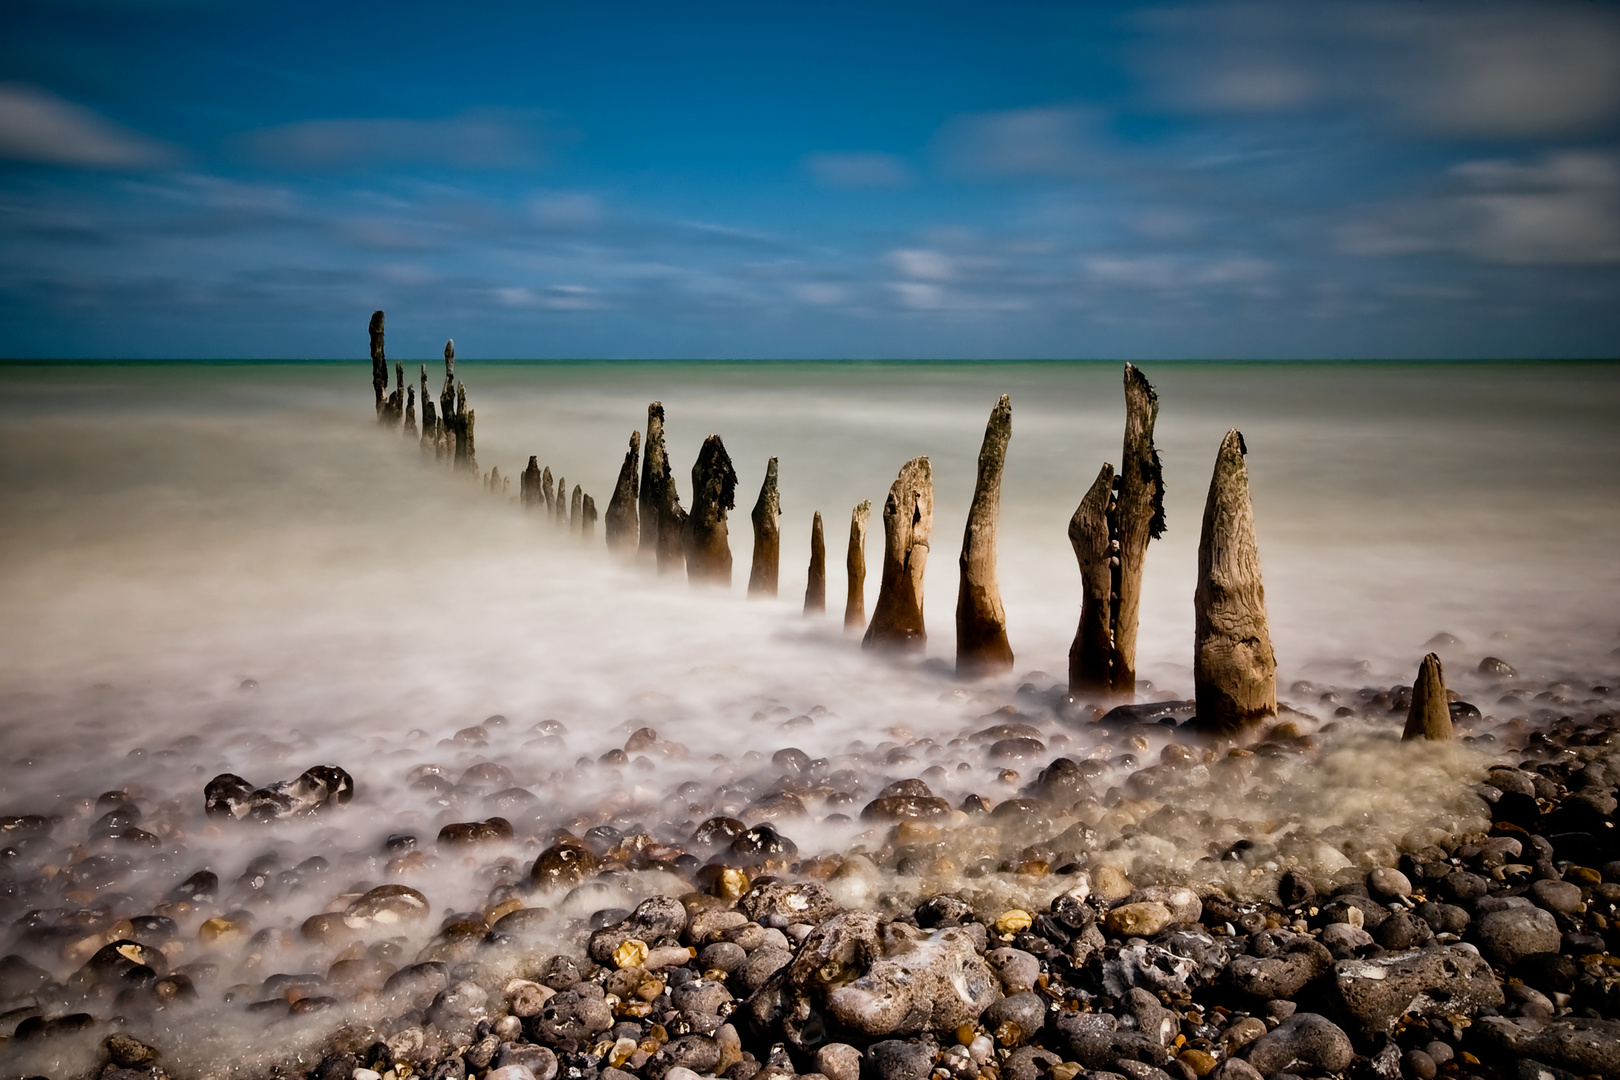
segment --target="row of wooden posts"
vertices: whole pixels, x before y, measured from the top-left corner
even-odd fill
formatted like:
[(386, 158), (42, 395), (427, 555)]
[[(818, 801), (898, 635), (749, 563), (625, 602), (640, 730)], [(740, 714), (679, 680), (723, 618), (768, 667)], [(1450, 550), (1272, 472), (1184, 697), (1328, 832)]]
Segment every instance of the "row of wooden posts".
[[(1128, 362), (1124, 367), (1125, 428), (1120, 469), (1105, 462), (1069, 522), (1068, 533), (1082, 578), (1081, 616), (1069, 656), (1069, 691), (1076, 697), (1134, 699), (1140, 594), (1146, 549), (1164, 530), (1164, 479), (1153, 437), (1158, 397), (1144, 373)], [(1242, 434), (1229, 430), (1217, 453), (1201, 526), (1195, 608), (1194, 676), (1197, 730), (1212, 737), (1233, 738), (1255, 730), (1277, 714), (1275, 659), (1269, 633)], [(648, 406), (646, 434), (634, 430), (604, 517), (607, 547), (654, 564), (660, 574), (685, 570), (691, 582), (729, 587), (733, 573), (726, 514), (735, 508), (736, 472), (719, 434), (707, 436), (692, 468), (692, 507), (683, 509), (664, 443), (664, 406), (655, 401)], [(933, 475), (927, 456), (903, 464), (883, 506), (884, 548), (878, 596), (869, 622), (865, 612), (866, 541), (871, 504), (865, 500), (852, 510), (847, 553), (846, 631), (864, 630), (863, 648), (921, 652), (926, 642), (922, 588), (933, 528)], [(976, 678), (1012, 670), (1014, 661), (996, 575), (1000, 487), (1013, 420), (1010, 399), (1003, 394), (990, 413), (978, 460), (976, 480), (958, 562), (956, 671), (959, 677)], [(422, 366), (422, 450), (477, 477), (474, 411), (467, 408), (465, 387), (455, 379), (453, 342), (447, 342), (445, 380), (436, 414)], [(748, 596), (777, 596), (780, 552), (778, 461), (772, 456), (751, 514), (754, 537)], [(532, 456), (520, 478), (520, 502), (591, 538), (597, 517), (594, 499), (576, 484), (572, 493)], [(378, 420), (415, 434), (414, 388), (404, 386), (402, 365), (395, 364), (396, 390), (388, 394), (383, 312), (375, 312), (369, 325)], [(1420, 669), (1405, 738), (1451, 738), (1451, 724), (1438, 656), (1429, 654)], [(820, 511), (814, 513), (804, 614), (822, 614), (826, 607), (825, 541)], [(498, 494), (510, 482), (492, 468), (483, 483)]]

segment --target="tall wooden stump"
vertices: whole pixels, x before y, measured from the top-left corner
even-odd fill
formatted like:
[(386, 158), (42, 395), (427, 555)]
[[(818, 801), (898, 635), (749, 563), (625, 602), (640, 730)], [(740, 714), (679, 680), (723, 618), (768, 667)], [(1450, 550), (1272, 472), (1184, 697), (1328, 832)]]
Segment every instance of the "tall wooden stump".
[(759, 495), (751, 513), (754, 541), (748, 590), (748, 596), (777, 596), (779, 584), (780, 532), (779, 522), (781, 510), (778, 486), (778, 458), (770, 457)]
[(374, 312), (369, 322), (370, 353), (372, 364), (372, 376), (377, 416), (381, 417), (384, 407), (384, 399), (388, 383), (388, 371), (385, 353), (384, 333), (385, 321), (384, 311), (379, 310)]
[(637, 503), (638, 497), (638, 479), (637, 472), (641, 437), (639, 431), (632, 431), (627, 452), (605, 515), (605, 536), (608, 549), (615, 551), (632, 549), (637, 542), (639, 527)]
[(1449, 698), (1444, 684), (1441, 660), (1435, 653), (1429, 653), (1423, 658), (1413, 687), (1410, 708), (1403, 734), (1403, 741), (1418, 739), (1433, 741), (1449, 741), (1455, 736), (1449, 706)]
[(957, 647), (957, 673), (959, 677), (979, 677), (1012, 669), (1015, 660), (1005, 630), (1005, 615), (996, 575), (996, 539), (1002, 474), (1011, 433), (1011, 410), (1009, 397), (1003, 394), (992, 411), (980, 450), (975, 488), (959, 558), (959, 593), (956, 611)]
[(579, 530), (582, 541), (588, 543), (595, 537), (595, 526), (598, 519), (598, 512), (593, 497), (588, 494), (584, 494), (582, 504), (582, 522)]
[(567, 521), (571, 532), (578, 534), (582, 532), (584, 523), (583, 508), (583, 494), (582, 487), (576, 483), (573, 489), (569, 507), (569, 513)]
[(422, 428), (419, 446), (424, 454), (433, 452), (440, 439), (435, 404), (429, 394), (426, 367), (423, 363), (420, 367), (420, 395), (422, 411)]
[(1126, 422), (1118, 482), (1116, 537), (1118, 541), (1117, 606), (1113, 619), (1114, 639), (1111, 680), (1114, 693), (1128, 698), (1134, 696), (1136, 676), (1136, 647), (1139, 618), (1140, 591), (1146, 550), (1150, 540), (1161, 538), (1165, 524), (1163, 504), (1164, 489), (1161, 464), (1152, 438), (1158, 410), (1158, 395), (1141, 371), (1129, 363), (1124, 368)]
[[(554, 516), (554, 480), (550, 469), (547, 465), (542, 471), (541, 478), (541, 492), (544, 502), (544, 510), (546, 514)], [(536, 509), (542, 509), (537, 502)]]
[(879, 593), (862, 647), (919, 651), (926, 646), (926, 631), (923, 614), (923, 584), (932, 525), (933, 491), (931, 468), (928, 458), (919, 456), (903, 466), (889, 493), (883, 512), (885, 543)]
[(1202, 521), (1195, 598), (1195, 640), (1194, 673), (1198, 731), (1211, 736), (1232, 737), (1276, 714), (1275, 659), (1268, 629), (1264, 594), (1245, 459), (1246, 447), (1239, 431), (1228, 431), (1218, 453)]
[(863, 500), (852, 512), (846, 561), (847, 583), (847, 594), (844, 627), (846, 632), (863, 631), (866, 624), (864, 596), (864, 584), (866, 573), (865, 549), (871, 505), (870, 500)]
[[(648, 559), (656, 558), (660, 549), (659, 541), (666, 501), (663, 485), (669, 471), (663, 428), (665, 415), (662, 403), (655, 401), (648, 405), (646, 432), (639, 495), (638, 556)], [(664, 560), (659, 559), (660, 572), (664, 571)]]
[(826, 582), (825, 549), (822, 516), (818, 510), (813, 515), (811, 539), (811, 551), (804, 606), (804, 615), (823, 614), (826, 609)]
[(692, 470), (693, 493), (691, 511), (685, 523), (684, 546), (688, 577), (693, 584), (730, 585), (733, 561), (729, 546), (726, 512), (734, 508), (737, 476), (719, 435), (712, 434), (704, 441)]

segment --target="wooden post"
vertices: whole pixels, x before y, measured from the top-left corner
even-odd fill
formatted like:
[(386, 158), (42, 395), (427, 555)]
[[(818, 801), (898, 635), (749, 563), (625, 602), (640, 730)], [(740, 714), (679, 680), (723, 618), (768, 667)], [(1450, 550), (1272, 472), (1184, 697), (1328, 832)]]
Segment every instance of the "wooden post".
[[(662, 488), (669, 471), (663, 429), (665, 414), (661, 402), (654, 401), (648, 405), (646, 432), (639, 495), (639, 522), (638, 555), (643, 558), (658, 558), (660, 533), (665, 512), (666, 495)], [(659, 557), (660, 572), (663, 572), (665, 560)]]
[(1011, 433), (1010, 397), (1002, 395), (990, 415), (979, 455), (976, 482), (959, 558), (959, 593), (956, 611), (957, 647), (957, 675), (967, 679), (1011, 670), (1015, 660), (1006, 634), (1004, 609), (999, 593), (996, 571), (996, 539), (1002, 474)]
[(1420, 738), (1431, 741), (1448, 741), (1455, 737), (1449, 707), (1449, 698), (1444, 684), (1441, 660), (1435, 653), (1429, 653), (1423, 658), (1413, 687), (1410, 707), (1402, 739), (1406, 741)]
[(879, 593), (871, 622), (863, 639), (863, 647), (918, 651), (926, 646), (926, 631), (923, 614), (923, 584), (932, 525), (933, 493), (931, 467), (927, 457), (917, 457), (903, 466), (889, 493), (883, 512), (885, 543)]
[(847, 594), (844, 627), (846, 632), (862, 632), (866, 624), (864, 597), (864, 581), (866, 573), (865, 548), (871, 505), (870, 500), (864, 500), (852, 510), (849, 539), (846, 560), (847, 582)]
[(627, 452), (605, 514), (605, 535), (608, 548), (615, 551), (632, 548), (637, 542), (639, 529), (637, 503), (638, 499), (638, 482), (637, 471), (641, 437), (639, 431), (632, 431)]
[(1082, 609), (1077, 632), (1069, 652), (1069, 694), (1108, 694), (1112, 689), (1113, 630), (1111, 620), (1114, 573), (1119, 564), (1118, 541), (1112, 538), (1109, 523), (1113, 506), (1114, 467), (1105, 463), (1071, 519), (1068, 534), (1080, 568), (1083, 593)]
[(1156, 392), (1141, 371), (1129, 363), (1124, 368), (1126, 419), (1117, 497), (1117, 538), (1119, 542), (1118, 599), (1114, 620), (1114, 647), (1111, 678), (1113, 693), (1128, 698), (1135, 697), (1136, 655), (1141, 581), (1148, 542), (1161, 536), (1165, 525), (1163, 503), (1164, 487), (1159, 456), (1152, 438), (1159, 405)]
[(1234, 737), (1276, 714), (1275, 659), (1268, 629), (1264, 594), (1245, 459), (1246, 447), (1239, 431), (1228, 431), (1218, 454), (1206, 502), (1200, 539), (1195, 609), (1195, 642), (1194, 673), (1198, 731), (1211, 737)]
[(388, 382), (388, 374), (384, 338), (385, 317), (383, 311), (379, 310), (372, 315), (369, 325), (370, 351), (373, 368), (372, 372), (376, 411), (380, 419), (384, 406), (384, 398)]
[(774, 597), (778, 594), (780, 549), (780, 501), (778, 487), (778, 459), (772, 456), (768, 462), (764, 481), (751, 514), (754, 542), (748, 590), (748, 595)]
[(704, 442), (692, 469), (693, 503), (685, 524), (683, 537), (688, 579), (694, 584), (730, 585), (733, 561), (729, 546), (726, 513), (735, 507), (736, 473), (719, 435), (711, 434)]
[(822, 516), (818, 510), (813, 515), (811, 542), (811, 551), (804, 607), (804, 615), (824, 614), (826, 609), (826, 583), (825, 550)]

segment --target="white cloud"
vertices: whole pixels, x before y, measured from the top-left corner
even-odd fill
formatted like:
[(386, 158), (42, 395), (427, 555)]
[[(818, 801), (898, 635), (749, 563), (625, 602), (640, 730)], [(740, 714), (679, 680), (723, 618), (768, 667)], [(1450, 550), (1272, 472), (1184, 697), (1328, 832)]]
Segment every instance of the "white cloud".
[(899, 249), (889, 253), (888, 260), (898, 273), (909, 278), (936, 281), (948, 280), (955, 275), (955, 266), (951, 257), (940, 252), (926, 249)]
[(575, 285), (557, 285), (537, 289), (513, 286), (496, 288), (492, 291), (495, 299), (504, 306), (514, 308), (528, 308), (546, 310), (594, 310), (606, 307), (604, 300), (595, 290)]
[(919, 282), (898, 282), (890, 284), (902, 306), (916, 310), (938, 310), (946, 307), (946, 294), (940, 286), (934, 284)]
[(1088, 278), (1101, 285), (1165, 292), (1201, 289), (1235, 289), (1255, 293), (1263, 291), (1273, 272), (1270, 264), (1255, 258), (1240, 256), (1201, 261), (1173, 255), (1118, 256), (1114, 255), (1096, 255), (1083, 260), (1083, 268)]
[(20, 84), (0, 84), (0, 159), (94, 168), (144, 168), (164, 165), (176, 157), (172, 149), (155, 140), (115, 125), (95, 112), (55, 96), (41, 88)]
[(542, 161), (539, 136), (532, 116), (521, 116), (503, 111), (481, 110), (438, 119), (375, 118), (329, 119), (298, 122), (247, 133), (239, 138), (251, 156), (266, 166), (304, 168), (336, 168), (410, 164), (435, 166), (501, 169), (532, 167)]
[(805, 163), (817, 181), (828, 186), (846, 188), (895, 188), (908, 186), (914, 181), (911, 171), (899, 157), (882, 153), (819, 153), (806, 156)]
[(1584, 265), (1620, 262), (1620, 161), (1613, 155), (1588, 152), (1561, 152), (1532, 163), (1503, 160), (1475, 161), (1451, 169), (1445, 194), (1382, 207), (1342, 227), (1337, 233), (1338, 247), (1350, 255), (1383, 256), (1442, 250), (1487, 262), (1517, 265)]

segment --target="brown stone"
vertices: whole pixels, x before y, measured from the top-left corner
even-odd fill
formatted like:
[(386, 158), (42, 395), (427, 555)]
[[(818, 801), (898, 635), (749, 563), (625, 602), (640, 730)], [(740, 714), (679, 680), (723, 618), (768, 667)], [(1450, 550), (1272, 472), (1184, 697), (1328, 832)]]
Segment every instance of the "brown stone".
[(1069, 693), (1107, 694), (1112, 688), (1113, 635), (1111, 595), (1113, 587), (1113, 568), (1117, 563), (1118, 542), (1111, 538), (1108, 517), (1113, 495), (1114, 467), (1105, 463), (1071, 519), (1068, 534), (1078, 562), (1082, 580), (1082, 610), (1076, 635), (1069, 652)]
[(864, 583), (866, 571), (865, 546), (871, 505), (869, 500), (864, 500), (852, 510), (849, 540), (846, 563), (848, 585), (844, 625), (846, 632), (863, 630), (866, 623), (864, 596)]
[(778, 487), (778, 459), (772, 456), (769, 460), (761, 490), (751, 513), (754, 535), (754, 545), (748, 589), (748, 596), (774, 596), (778, 595), (780, 550), (780, 503)]
[(1194, 672), (1198, 730), (1204, 734), (1228, 738), (1276, 715), (1275, 659), (1269, 633), (1245, 459), (1246, 447), (1240, 432), (1229, 430), (1218, 453), (1205, 508), (1200, 539), (1195, 607), (1195, 643)]
[(615, 551), (631, 549), (637, 541), (639, 528), (638, 519), (638, 480), (637, 471), (641, 437), (639, 431), (632, 431), (627, 452), (605, 515), (605, 537), (608, 548)]
[(1435, 654), (1430, 652), (1423, 658), (1413, 687), (1410, 708), (1402, 737), (1403, 741), (1421, 738), (1432, 741), (1450, 741), (1454, 735), (1446, 688), (1444, 684), (1441, 659)]
[(730, 586), (733, 559), (729, 548), (726, 513), (735, 507), (736, 473), (719, 435), (711, 434), (704, 442), (692, 469), (693, 505), (685, 523), (683, 540), (688, 577), (690, 582)]
[(919, 650), (927, 644), (923, 611), (923, 584), (932, 525), (933, 493), (931, 467), (927, 457), (916, 457), (903, 466), (889, 493), (883, 512), (885, 543), (879, 593), (862, 647)]
[(825, 547), (822, 517), (818, 510), (813, 515), (811, 542), (811, 552), (803, 614), (823, 614), (826, 609), (826, 584)]
[(996, 577), (996, 535), (1003, 468), (1012, 425), (1010, 398), (1003, 394), (989, 417), (978, 461), (977, 479), (959, 558), (959, 593), (956, 612), (958, 677), (978, 677), (1010, 670), (1015, 662), (1005, 629), (1005, 614)]

